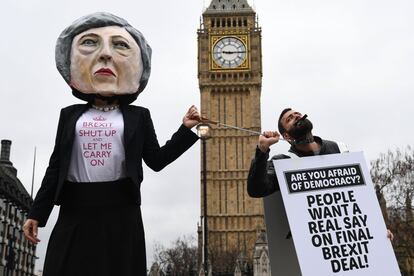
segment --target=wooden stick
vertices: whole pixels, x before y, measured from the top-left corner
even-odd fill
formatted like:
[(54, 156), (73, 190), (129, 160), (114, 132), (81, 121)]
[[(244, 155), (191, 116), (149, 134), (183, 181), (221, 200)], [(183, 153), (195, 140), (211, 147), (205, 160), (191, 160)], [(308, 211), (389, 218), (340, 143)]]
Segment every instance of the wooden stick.
[[(264, 135), (260, 132), (251, 130), (244, 128), (239, 127), (226, 124), (224, 124), (220, 122), (211, 120), (205, 117), (201, 116), (200, 117), (200, 122), (203, 123), (208, 123), (222, 126), (224, 127), (233, 129), (241, 131), (247, 132), (258, 135)], [(285, 140), (282, 138), (278, 139), (281, 140)]]

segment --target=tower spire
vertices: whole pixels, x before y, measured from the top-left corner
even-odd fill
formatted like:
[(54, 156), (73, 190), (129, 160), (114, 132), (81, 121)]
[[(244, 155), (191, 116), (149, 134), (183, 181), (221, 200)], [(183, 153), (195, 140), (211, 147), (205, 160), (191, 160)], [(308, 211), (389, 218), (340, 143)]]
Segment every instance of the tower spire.
[(253, 8), (251, 7), (247, 1), (248, 0), (212, 0), (210, 4), (204, 13), (205, 14), (229, 13), (250, 13), (254, 12)]

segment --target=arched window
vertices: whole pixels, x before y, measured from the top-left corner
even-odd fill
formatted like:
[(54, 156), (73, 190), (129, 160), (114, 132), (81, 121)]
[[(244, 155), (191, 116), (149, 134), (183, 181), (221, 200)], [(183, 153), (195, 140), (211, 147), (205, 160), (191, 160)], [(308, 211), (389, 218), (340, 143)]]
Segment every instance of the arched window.
[(215, 20), (213, 18), (211, 21), (211, 27), (214, 27), (215, 25)]
[(231, 20), (229, 17), (227, 20), (227, 26), (230, 27), (231, 27)]
[(268, 266), (268, 258), (266, 253), (263, 249), (260, 260), (260, 263), (262, 267), (261, 271), (263, 272), (267, 272)]

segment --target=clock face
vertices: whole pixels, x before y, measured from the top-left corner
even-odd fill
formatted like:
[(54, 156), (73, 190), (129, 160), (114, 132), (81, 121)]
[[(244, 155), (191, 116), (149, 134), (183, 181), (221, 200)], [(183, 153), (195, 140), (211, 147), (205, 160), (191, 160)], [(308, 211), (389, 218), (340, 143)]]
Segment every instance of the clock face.
[(215, 44), (213, 48), (213, 58), (216, 64), (222, 68), (226, 69), (229, 68), (236, 68), (240, 66), (246, 60), (247, 54), (246, 45), (239, 39), (235, 37), (225, 37), (218, 40)]

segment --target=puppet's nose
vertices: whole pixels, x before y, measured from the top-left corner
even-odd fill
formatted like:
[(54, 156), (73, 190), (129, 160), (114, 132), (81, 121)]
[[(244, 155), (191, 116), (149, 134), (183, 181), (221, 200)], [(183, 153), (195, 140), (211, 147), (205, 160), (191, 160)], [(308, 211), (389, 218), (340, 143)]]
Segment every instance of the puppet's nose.
[(106, 62), (111, 60), (112, 59), (112, 55), (111, 51), (107, 45), (104, 45), (104, 46), (101, 50), (99, 58), (100, 61)]
[(101, 54), (99, 58), (101, 61), (106, 62), (111, 60), (112, 58), (112, 56), (108, 54)]

